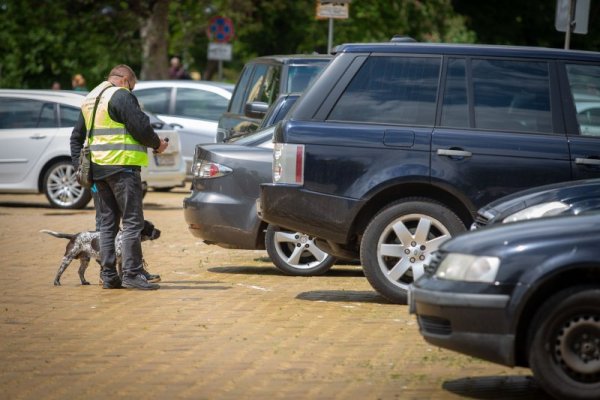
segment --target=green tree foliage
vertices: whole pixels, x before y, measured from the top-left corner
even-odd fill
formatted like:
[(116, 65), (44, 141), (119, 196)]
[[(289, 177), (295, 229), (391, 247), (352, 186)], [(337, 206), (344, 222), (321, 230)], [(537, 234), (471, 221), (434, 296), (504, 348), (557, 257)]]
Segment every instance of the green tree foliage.
[[(179, 55), (188, 69), (202, 71), (204, 79), (209, 79), (216, 69), (216, 63), (207, 61), (208, 40), (206, 30), (210, 17), (217, 15), (226, 16), (233, 21), (236, 33), (233, 42), (233, 61), (225, 63), (225, 77), (233, 82), (245, 62), (256, 56), (278, 54), (325, 52), (327, 48), (328, 20), (316, 20), (316, 0), (275, 1), (266, 0), (0, 0), (0, 87), (47, 88), (57, 79), (68, 90), (72, 74), (83, 73), (90, 88), (102, 80), (109, 68), (118, 63), (127, 63), (147, 77), (164, 77), (169, 56)], [(535, 45), (563, 47), (565, 35), (554, 30), (555, 0), (504, 0), (493, 2), (468, 0), (353, 0), (350, 5), (350, 19), (334, 21), (334, 45), (350, 42), (388, 41), (395, 34), (412, 36), (419, 41)], [(571, 48), (597, 50), (600, 45), (600, 33), (594, 23), (600, 16), (600, 3), (593, 1), (590, 16), (590, 34), (573, 36)], [(162, 26), (162, 19), (150, 18), (168, 10), (168, 27), (165, 32), (141, 31), (145, 26)]]
[(0, 0), (0, 80), (0, 87), (29, 88), (49, 88), (53, 81), (59, 81), (64, 89), (71, 89), (71, 76), (81, 72), (86, 78), (89, 86), (99, 82), (116, 60), (139, 67), (140, 63), (139, 39), (135, 27), (136, 21), (125, 13), (119, 14), (122, 4), (116, 1), (114, 6), (101, 5), (91, 0)]
[[(526, 1), (518, 0), (482, 1), (478, 0), (452, 0), (454, 9), (466, 17), (467, 26), (476, 32), (479, 43), (541, 46), (559, 48), (564, 47), (565, 33), (556, 31), (555, 26), (556, 0), (530, 0)], [(572, 34), (570, 48), (575, 49), (597, 51), (600, 47), (600, 31), (597, 23), (600, 19), (600, 2), (591, 0), (589, 18), (588, 35)]]

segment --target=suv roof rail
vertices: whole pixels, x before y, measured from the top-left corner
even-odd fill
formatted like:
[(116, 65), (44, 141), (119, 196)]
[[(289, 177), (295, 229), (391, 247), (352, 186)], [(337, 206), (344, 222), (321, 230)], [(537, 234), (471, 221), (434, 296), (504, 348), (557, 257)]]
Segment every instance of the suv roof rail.
[(390, 42), (398, 42), (405, 43), (416, 42), (418, 41), (409, 36), (397, 34), (390, 39)]

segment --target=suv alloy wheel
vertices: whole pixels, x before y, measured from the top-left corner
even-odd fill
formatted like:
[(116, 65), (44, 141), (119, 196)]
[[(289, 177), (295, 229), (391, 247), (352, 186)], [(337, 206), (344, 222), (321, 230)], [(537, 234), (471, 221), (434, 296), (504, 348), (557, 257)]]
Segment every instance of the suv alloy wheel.
[(391, 301), (398, 303), (406, 303), (407, 290), (410, 284), (424, 274), (424, 267), (429, 260), (432, 252), (436, 250), (442, 243), (451, 237), (465, 230), (465, 226), (453, 212), (439, 203), (423, 198), (408, 198), (392, 204), (375, 216), (367, 228), (361, 242), (361, 261), (365, 275), (373, 287), (381, 294)]
[(315, 238), (299, 232), (294, 232), (285, 230), (273, 225), (269, 225), (266, 232), (265, 245), (270, 258), (278, 269), (287, 275), (304, 276), (322, 275), (328, 271), (336, 261), (336, 258), (318, 248), (314, 242)]

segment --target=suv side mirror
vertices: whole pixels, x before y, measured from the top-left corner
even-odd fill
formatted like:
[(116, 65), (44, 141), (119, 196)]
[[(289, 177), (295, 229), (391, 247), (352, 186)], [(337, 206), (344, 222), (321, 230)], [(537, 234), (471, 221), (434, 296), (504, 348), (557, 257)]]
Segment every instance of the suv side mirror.
[(247, 117), (259, 119), (263, 119), (269, 107), (268, 103), (262, 102), (253, 102), (245, 104), (244, 112)]

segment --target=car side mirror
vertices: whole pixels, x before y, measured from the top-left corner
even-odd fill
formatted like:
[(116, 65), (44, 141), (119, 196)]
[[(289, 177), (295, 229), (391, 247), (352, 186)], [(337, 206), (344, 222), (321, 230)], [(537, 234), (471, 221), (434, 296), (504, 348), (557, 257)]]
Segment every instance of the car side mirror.
[(250, 118), (263, 119), (269, 107), (268, 103), (262, 102), (252, 102), (250, 103), (246, 103), (244, 111), (245, 115)]

